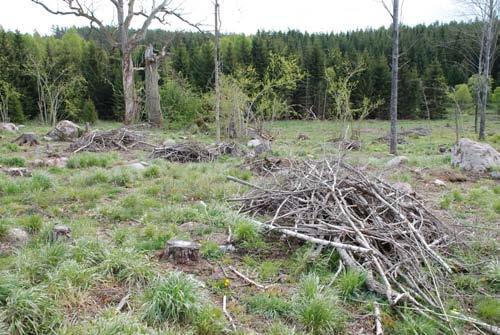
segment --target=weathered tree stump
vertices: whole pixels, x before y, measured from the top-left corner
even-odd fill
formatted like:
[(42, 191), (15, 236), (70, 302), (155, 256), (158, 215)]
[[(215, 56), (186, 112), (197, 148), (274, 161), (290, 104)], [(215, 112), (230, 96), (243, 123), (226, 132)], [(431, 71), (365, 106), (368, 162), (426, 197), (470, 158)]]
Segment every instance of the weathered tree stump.
[(24, 145), (35, 146), (40, 144), (35, 134), (30, 132), (31, 133), (24, 133), (14, 140), (11, 142), (20, 145)]
[(52, 234), (51, 239), (53, 242), (61, 240), (69, 240), (71, 237), (71, 228), (68, 227), (63, 225), (55, 225), (52, 230)]
[(168, 240), (167, 243), (166, 248), (164, 252), (164, 256), (168, 259), (171, 257), (174, 262), (178, 264), (185, 264), (191, 262), (195, 262), (199, 260), (199, 254), (200, 244), (191, 241), (175, 240)]

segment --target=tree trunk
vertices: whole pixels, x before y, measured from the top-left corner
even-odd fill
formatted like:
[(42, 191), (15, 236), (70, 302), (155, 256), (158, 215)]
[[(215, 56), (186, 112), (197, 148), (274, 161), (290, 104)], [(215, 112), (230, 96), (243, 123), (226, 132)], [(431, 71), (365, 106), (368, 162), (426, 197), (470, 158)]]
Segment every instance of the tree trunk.
[(215, 75), (215, 108), (216, 130), (216, 142), (220, 142), (221, 138), (221, 133), (220, 110), (220, 101), (221, 99), (220, 94), (219, 71), (220, 71), (219, 62), (219, 15), (218, 17), (219, 11), (219, 7), (218, 0), (215, 0), (215, 44), (214, 53)]
[(150, 124), (155, 127), (161, 128), (163, 125), (163, 119), (160, 102), (159, 88), (158, 84), (159, 80), (158, 68), (159, 66), (158, 59), (154, 53), (153, 47), (150, 43), (145, 52), (145, 80), (146, 106), (146, 110)]
[(485, 39), (483, 58), (484, 65), (483, 66), (483, 74), (481, 77), (481, 92), (482, 90), (481, 99), (480, 113), (479, 132), (479, 139), (484, 141), (485, 137), (485, 121), (489, 87), (489, 79), (491, 64), (491, 60), (493, 56), (492, 48), (493, 44), (493, 40), (496, 34), (496, 30), (494, 26), (496, 22), (496, 16), (495, 5), (493, 0), (489, 0), (488, 8), (488, 15), (485, 30), (486, 30)]
[(391, 122), (390, 131), (390, 154), (397, 154), (397, 115), (398, 93), (398, 83), (399, 49), (399, 0), (393, 0), (393, 10), (392, 15), (393, 19), (392, 34), (392, 73), (391, 90), (390, 113)]
[(134, 80), (134, 68), (133, 64), (132, 55), (129, 51), (123, 54), (122, 65), (122, 69), (124, 96), (125, 107), (124, 122), (126, 125), (131, 124), (135, 122), (137, 117), (137, 111), (136, 96)]

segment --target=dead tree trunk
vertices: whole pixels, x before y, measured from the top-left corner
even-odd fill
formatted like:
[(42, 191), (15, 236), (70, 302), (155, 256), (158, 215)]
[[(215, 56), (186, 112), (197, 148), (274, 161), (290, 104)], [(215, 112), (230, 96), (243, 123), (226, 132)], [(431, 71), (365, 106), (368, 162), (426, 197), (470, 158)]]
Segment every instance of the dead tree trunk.
[(221, 133), (220, 110), (220, 105), (221, 97), (220, 92), (219, 73), (220, 69), (219, 64), (219, 5), (218, 0), (215, 0), (215, 33), (214, 31), (215, 37), (214, 59), (215, 69), (215, 108), (216, 130), (216, 142), (220, 142), (221, 138)]
[(132, 57), (131, 53), (127, 53), (123, 55), (122, 64), (123, 87), (124, 89), (123, 93), (124, 95), (125, 108), (124, 115), (124, 123), (128, 125), (134, 123), (136, 120), (137, 114), (136, 95), (134, 79), (134, 69)]
[(145, 55), (145, 81), (146, 103), (146, 110), (150, 124), (154, 126), (160, 128), (163, 126), (163, 119), (160, 102), (159, 88), (158, 84), (159, 80), (158, 68), (160, 59), (154, 54), (153, 46), (151, 44), (146, 48)]
[(480, 76), (481, 94), (480, 116), (479, 129), (479, 139), (484, 141), (485, 135), (486, 113), (489, 90), (489, 77), (491, 69), (491, 63), (495, 53), (493, 49), (494, 40), (498, 37), (496, 26), (497, 24), (497, 10), (498, 4), (496, 0), (489, 0), (486, 7), (486, 15), (484, 27), (484, 40), (481, 42), (484, 43), (484, 51), (482, 56), (483, 64), (482, 68), (483, 72), (482, 76)]
[(399, 46), (399, 0), (393, 0), (393, 7), (392, 16), (393, 20), (392, 29), (392, 69), (391, 90), (390, 113), (391, 124), (390, 129), (390, 154), (397, 154), (397, 121), (398, 87)]

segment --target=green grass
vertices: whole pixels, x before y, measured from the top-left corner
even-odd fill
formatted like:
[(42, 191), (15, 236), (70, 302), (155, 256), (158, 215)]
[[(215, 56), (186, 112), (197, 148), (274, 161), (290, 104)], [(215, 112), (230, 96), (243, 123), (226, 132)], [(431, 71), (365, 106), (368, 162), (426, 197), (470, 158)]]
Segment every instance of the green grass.
[(22, 167), (26, 166), (26, 162), (24, 158), (20, 157), (0, 157), (0, 166), (4, 165), (10, 167)]
[(475, 306), (476, 311), (479, 317), (483, 320), (492, 324), (500, 324), (500, 303), (499, 299), (495, 298), (480, 298)]
[(144, 302), (141, 308), (144, 321), (151, 325), (160, 325), (168, 321), (169, 322), (179, 323), (193, 320), (200, 310), (203, 300), (198, 283), (184, 273), (178, 272), (171, 272), (164, 278), (159, 278), (146, 290), (143, 300)]
[(111, 166), (119, 157), (114, 153), (80, 153), (76, 154), (69, 158), (66, 166), (70, 169), (77, 169), (82, 168), (97, 167), (106, 168)]
[(274, 319), (288, 316), (292, 311), (292, 306), (290, 302), (286, 298), (281, 295), (277, 293), (259, 293), (252, 295), (246, 299), (246, 303), (248, 310), (250, 313), (263, 316), (267, 318)]
[(347, 298), (356, 294), (360, 292), (364, 286), (366, 278), (364, 273), (355, 270), (349, 269), (339, 275), (335, 282), (335, 286), (342, 297)]

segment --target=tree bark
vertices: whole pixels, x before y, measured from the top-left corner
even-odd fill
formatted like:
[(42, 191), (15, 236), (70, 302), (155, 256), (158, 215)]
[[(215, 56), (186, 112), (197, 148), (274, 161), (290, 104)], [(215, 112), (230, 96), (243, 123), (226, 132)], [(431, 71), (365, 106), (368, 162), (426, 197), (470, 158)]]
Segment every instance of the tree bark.
[(159, 85), (158, 87), (159, 77), (158, 70), (159, 64), (159, 60), (154, 53), (153, 47), (151, 44), (146, 48), (145, 55), (145, 78), (146, 110), (150, 124), (155, 127), (161, 128), (163, 125), (163, 117), (160, 104)]
[(214, 53), (215, 75), (215, 109), (216, 131), (216, 142), (220, 142), (221, 138), (221, 132), (220, 111), (220, 102), (221, 98), (220, 94), (219, 71), (220, 70), (219, 63), (219, 5), (218, 0), (215, 0), (215, 44)]
[(496, 17), (496, 1), (492, 0), (489, 0), (487, 7), (487, 19), (485, 23), (485, 32), (483, 60), (483, 74), (481, 77), (481, 84), (482, 88), (480, 112), (479, 133), (479, 139), (484, 141), (485, 135), (486, 113), (489, 90), (489, 77), (491, 69), (491, 62), (494, 52), (492, 52), (493, 40), (497, 36), (495, 27), (497, 18)]
[(126, 52), (128, 53), (123, 54), (122, 63), (122, 70), (124, 94), (125, 109), (124, 116), (124, 122), (126, 125), (131, 124), (135, 122), (137, 117), (137, 102), (135, 89), (134, 76), (134, 69), (132, 57), (132, 53)]
[(391, 122), (390, 129), (390, 153), (396, 155), (397, 153), (397, 121), (398, 87), (399, 46), (399, 0), (393, 0), (393, 7), (392, 16), (393, 20), (392, 31), (392, 71), (391, 90), (390, 113)]

